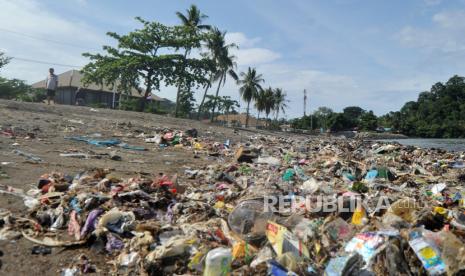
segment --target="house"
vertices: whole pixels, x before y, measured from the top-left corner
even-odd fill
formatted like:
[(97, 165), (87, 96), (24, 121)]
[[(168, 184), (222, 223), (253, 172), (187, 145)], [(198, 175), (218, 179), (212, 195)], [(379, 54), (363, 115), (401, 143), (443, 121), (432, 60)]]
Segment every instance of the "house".
[[(246, 123), (246, 116), (245, 112), (240, 114), (219, 115), (216, 117), (216, 121), (224, 124), (225, 125), (235, 127), (245, 127)], [(248, 123), (249, 127), (253, 127), (260, 128), (265, 126), (265, 121), (263, 120), (258, 120), (254, 117), (251, 115), (249, 115), (249, 119)]]
[[(71, 105), (75, 105), (78, 99), (81, 105), (90, 105), (94, 104), (103, 107), (115, 108), (118, 107), (119, 102), (125, 95), (121, 96), (116, 90), (116, 87), (112, 87), (105, 85), (98, 85), (93, 83), (88, 85), (82, 84), (83, 74), (77, 70), (72, 70), (59, 74), (58, 75), (58, 85), (55, 99), (57, 103)], [(162, 103), (162, 105), (170, 105), (171, 101), (151, 94), (151, 100), (153, 101)], [(137, 89), (133, 88), (128, 98), (140, 98), (144, 96), (143, 92), (139, 93)], [(45, 77), (44, 80), (32, 84), (32, 88), (45, 88)], [(76, 93), (79, 88), (79, 96), (77, 100)]]

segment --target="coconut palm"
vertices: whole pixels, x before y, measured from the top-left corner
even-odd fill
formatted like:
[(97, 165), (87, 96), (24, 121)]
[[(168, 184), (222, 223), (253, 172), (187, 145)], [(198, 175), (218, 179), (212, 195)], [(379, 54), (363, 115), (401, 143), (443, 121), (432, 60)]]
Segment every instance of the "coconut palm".
[[(202, 31), (211, 29), (211, 26), (209, 25), (202, 24), (203, 21), (209, 17), (204, 14), (202, 14), (200, 10), (195, 5), (191, 5), (189, 9), (186, 10), (186, 15), (180, 12), (176, 12), (177, 17), (180, 19), (182, 25), (189, 28), (192, 32), (194, 36), (197, 33)], [(175, 111), (175, 115), (177, 118), (179, 107), (179, 97), (182, 87), (182, 83), (179, 83), (178, 85), (176, 105)], [(185, 59), (189, 53), (191, 49), (186, 47), (184, 55)], [(186, 88), (190, 91), (190, 86)]]
[(239, 108), (239, 104), (238, 101), (234, 100), (232, 100), (230, 96), (225, 96), (221, 97), (221, 103), (222, 109), (226, 117), (226, 121), (229, 121), (228, 118), (230, 112), (234, 112), (235, 110), (235, 108)]
[(253, 98), (254, 102), (255, 100), (254, 106), (258, 113), (256, 127), (257, 127), (260, 120), (260, 115), (265, 109), (265, 105), (266, 101), (264, 95), (265, 97), (265, 91), (263, 90), (259, 90)]
[[(237, 75), (234, 70), (236, 66), (235, 60), (235, 56), (229, 54), (229, 50), (233, 48), (237, 48), (237, 45), (233, 43), (227, 45), (225, 39), (226, 32), (223, 32), (216, 28), (213, 28), (209, 37), (206, 42), (206, 46), (209, 52), (205, 54), (207, 57), (214, 61), (216, 69), (210, 76), (209, 81), (205, 88), (204, 94), (198, 111), (198, 118), (199, 118), (203, 108), (208, 89), (212, 86), (212, 82), (218, 81), (218, 86), (216, 92), (216, 98), (219, 94), (220, 87), (224, 85), (226, 81), (227, 75), (230, 75), (234, 80), (238, 79)], [(214, 102), (211, 108), (216, 109), (216, 105)], [(214, 111), (213, 109), (211, 115), (214, 119)]]
[(290, 100), (286, 99), (287, 95), (281, 88), (278, 88), (274, 89), (274, 105), (275, 103), (274, 109), (276, 117), (275, 118), (277, 122), (279, 115), (279, 113), (281, 110), (284, 115), (287, 108), (287, 104), (289, 101)]
[[(236, 57), (233, 55), (229, 54), (229, 49), (236, 46), (233, 44), (226, 45), (221, 49), (218, 61), (218, 71), (219, 79), (215, 97), (218, 97), (220, 88), (222, 86), (226, 83), (226, 79), (228, 75), (236, 81), (238, 80), (238, 76), (234, 70), (237, 66), (235, 61)], [(213, 121), (215, 114), (215, 110), (217, 105), (215, 101), (212, 111), (211, 121)]]
[(176, 12), (177, 17), (181, 20), (182, 24), (182, 25), (190, 27), (195, 31), (203, 30), (207, 30), (211, 29), (211, 26), (209, 25), (202, 24), (203, 21), (208, 18), (208, 16), (204, 14), (203, 15), (199, 9), (198, 9), (196, 5), (191, 5), (189, 9), (186, 10), (186, 14), (184, 14), (180, 12)]
[(273, 109), (274, 111), (275, 105), (275, 98), (274, 91), (270, 86), (269, 88), (264, 90), (263, 94), (263, 98), (264, 104), (263, 102), (264, 109), (266, 116), (266, 124), (268, 125), (269, 114), (270, 114)]
[[(220, 74), (218, 69), (220, 65), (218, 65), (222, 49), (225, 44), (225, 37), (224, 33), (219, 30), (219, 29), (215, 27), (210, 31), (210, 35), (206, 42), (206, 47), (209, 51), (203, 55), (207, 57), (213, 61), (215, 65), (215, 71), (212, 71), (210, 75), (208, 84), (206, 85), (203, 97), (198, 109), (197, 119), (199, 119), (202, 112), (205, 107), (205, 102), (207, 95), (208, 89), (211, 88), (213, 82), (220, 78)], [(210, 106), (213, 107), (213, 104)]]
[(259, 91), (263, 90), (260, 83), (264, 81), (261, 74), (257, 74), (256, 69), (249, 67), (247, 71), (240, 74), (242, 78), (239, 82), (240, 85), (242, 85), (239, 90), (241, 96), (243, 100), (247, 102), (246, 125), (248, 127), (250, 104)]

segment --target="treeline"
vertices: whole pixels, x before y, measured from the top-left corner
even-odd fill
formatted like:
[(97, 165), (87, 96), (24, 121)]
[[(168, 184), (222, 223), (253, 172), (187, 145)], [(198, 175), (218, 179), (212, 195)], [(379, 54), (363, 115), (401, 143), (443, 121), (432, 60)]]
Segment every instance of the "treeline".
[(456, 75), (444, 83), (439, 82), (433, 85), (430, 91), (426, 91), (419, 94), (417, 101), (411, 101), (406, 103), (399, 111), (391, 112), (382, 116), (378, 117), (371, 111), (366, 111), (359, 107), (353, 106), (345, 108), (341, 113), (334, 112), (329, 108), (325, 107), (321, 107), (310, 116), (306, 116), (291, 120), (291, 126), (298, 129), (312, 129), (316, 130), (321, 129), (334, 131), (351, 130), (374, 131), (378, 129), (386, 129), (414, 137), (437, 138), (465, 138), (465, 78)]
[(384, 122), (400, 132), (409, 136), (433, 138), (465, 138), (465, 78), (455, 75), (445, 83), (439, 82), (433, 85), (430, 91), (420, 93), (417, 101), (412, 101), (408, 102), (397, 112), (391, 112), (381, 117)]
[(344, 112), (338, 113), (327, 107), (320, 107), (311, 115), (291, 120), (291, 127), (298, 129), (327, 130), (333, 131), (356, 130), (373, 131), (377, 129), (379, 122), (379, 120), (373, 112), (372, 110), (368, 111), (356, 106), (351, 106), (343, 109)]

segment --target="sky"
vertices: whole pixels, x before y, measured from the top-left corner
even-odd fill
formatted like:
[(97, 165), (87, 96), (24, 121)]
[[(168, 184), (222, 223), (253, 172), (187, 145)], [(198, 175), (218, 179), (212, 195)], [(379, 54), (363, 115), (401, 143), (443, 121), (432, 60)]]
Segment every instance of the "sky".
[[(0, 49), (13, 59), (0, 73), (4, 77), (22, 79), (30, 83), (44, 79), (49, 67), (54, 67), (57, 73), (82, 67), (89, 61), (82, 56), (83, 52), (100, 52), (102, 45), (114, 45), (114, 41), (105, 34), (109, 31), (125, 34), (139, 27), (136, 16), (170, 25), (179, 24), (179, 19), (175, 15), (176, 10), (183, 12), (192, 4), (197, 5), (200, 10), (209, 17), (205, 22), (227, 31), (227, 41), (240, 45), (233, 53), (237, 58), (237, 72), (246, 71), (248, 67), (255, 67), (265, 80), (265, 86), (280, 87), (286, 92), (289, 100), (286, 118), (303, 116), (303, 89), (308, 90), (307, 114), (324, 105), (340, 112), (344, 107), (355, 105), (374, 112), (379, 115), (398, 110), (408, 101), (415, 100), (420, 92), (428, 90), (436, 82), (445, 82), (455, 74), (465, 75), (465, 0), (323, 0), (244, 0), (228, 1), (140, 0), (136, 1), (110, 0), (0, 0)], [(220, 93), (240, 101), (238, 87), (232, 79), (228, 79)], [(175, 87), (163, 87), (156, 95), (175, 100)], [(202, 92), (197, 90), (196, 97), (199, 103)], [(240, 111), (245, 111), (246, 104), (241, 101)]]

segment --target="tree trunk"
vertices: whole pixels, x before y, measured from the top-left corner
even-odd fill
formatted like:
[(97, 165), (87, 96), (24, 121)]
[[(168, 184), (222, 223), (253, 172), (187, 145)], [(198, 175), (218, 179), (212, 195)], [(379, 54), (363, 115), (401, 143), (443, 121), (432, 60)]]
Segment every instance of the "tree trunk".
[(151, 76), (150, 73), (147, 77), (147, 82), (146, 80), (147, 85), (145, 93), (143, 98), (140, 99), (138, 110), (140, 112), (144, 112), (145, 107), (147, 100), (148, 95), (151, 93), (151, 88), (152, 84), (150, 78), (151, 80)]
[(278, 122), (279, 114), (279, 109), (277, 109), (276, 112), (276, 122)]
[[(179, 107), (180, 94), (181, 90), (182, 82), (181, 79), (178, 85), (176, 100), (175, 113), (175, 117), (178, 117)], [(189, 51), (189, 49), (187, 49), (185, 50), (184, 59), (188, 58), (187, 57), (187, 55)], [(184, 67), (183, 70), (185, 69)], [(190, 91), (190, 88), (189, 89)]]
[(211, 122), (213, 122), (215, 115), (215, 111), (217, 103), (217, 98), (219, 94), (219, 92), (221, 85), (222, 82), (225, 77), (225, 74), (222, 74), (222, 76), (220, 78), (216, 92), (215, 98), (212, 110), (211, 118)]
[(249, 116), (249, 111), (250, 101), (248, 101), (247, 105), (246, 120), (246, 128), (248, 128)]
[(213, 76), (210, 76), (210, 80), (208, 85), (206, 86), (202, 100), (200, 105), (199, 105), (197, 117), (197, 120), (199, 120), (201, 115), (202, 109), (206, 98), (207, 92), (211, 85), (212, 77)]

